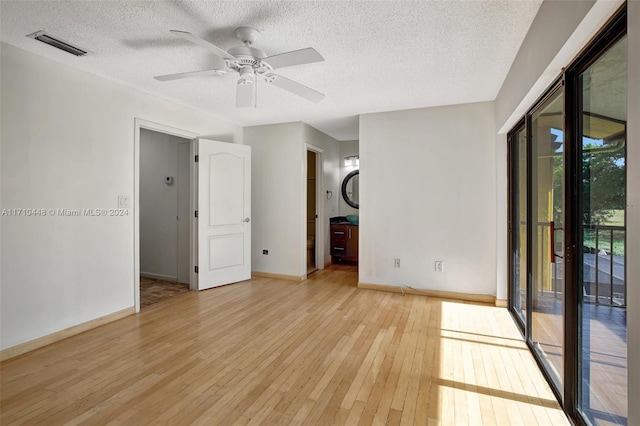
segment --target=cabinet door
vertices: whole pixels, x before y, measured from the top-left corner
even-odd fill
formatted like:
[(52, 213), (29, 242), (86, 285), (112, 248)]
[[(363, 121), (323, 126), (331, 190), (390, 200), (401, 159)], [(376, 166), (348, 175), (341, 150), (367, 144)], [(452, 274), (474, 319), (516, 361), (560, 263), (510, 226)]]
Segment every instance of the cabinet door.
[(347, 256), (354, 260), (358, 260), (358, 230), (359, 230), (358, 226), (349, 226), (348, 234), (347, 247)]

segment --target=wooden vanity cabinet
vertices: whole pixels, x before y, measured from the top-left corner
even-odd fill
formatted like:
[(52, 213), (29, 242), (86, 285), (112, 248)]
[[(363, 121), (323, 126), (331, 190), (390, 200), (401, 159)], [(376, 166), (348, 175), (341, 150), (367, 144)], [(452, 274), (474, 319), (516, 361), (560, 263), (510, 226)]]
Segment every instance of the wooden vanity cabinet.
[(333, 224), (330, 226), (331, 234), (331, 253), (334, 263), (345, 261), (358, 262), (358, 226), (349, 224)]

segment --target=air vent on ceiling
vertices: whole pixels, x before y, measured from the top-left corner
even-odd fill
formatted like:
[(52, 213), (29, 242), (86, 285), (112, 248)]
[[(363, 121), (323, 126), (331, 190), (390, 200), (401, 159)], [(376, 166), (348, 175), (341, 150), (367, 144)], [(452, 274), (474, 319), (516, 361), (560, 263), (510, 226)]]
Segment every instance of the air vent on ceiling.
[(84, 56), (90, 52), (73, 45), (72, 44), (57, 37), (52, 36), (44, 31), (38, 31), (26, 36), (29, 37), (64, 51), (72, 54), (76, 56)]

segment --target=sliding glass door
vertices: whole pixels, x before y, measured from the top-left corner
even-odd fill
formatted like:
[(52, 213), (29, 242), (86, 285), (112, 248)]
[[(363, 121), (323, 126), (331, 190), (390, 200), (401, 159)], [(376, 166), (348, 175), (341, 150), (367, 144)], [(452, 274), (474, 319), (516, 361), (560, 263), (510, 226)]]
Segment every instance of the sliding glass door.
[(509, 174), (509, 248), (510, 259), (509, 308), (525, 336), (526, 342), (567, 413), (577, 424), (606, 425), (627, 424), (627, 373), (626, 186), (627, 58), (626, 9), (624, 5), (607, 25), (566, 69), (563, 74), (532, 107), (508, 136)]
[(579, 348), (581, 364), (580, 371), (579, 408), (594, 425), (627, 424), (627, 355), (625, 251), (626, 232), (625, 219), (626, 195), (626, 93), (627, 37), (623, 36), (604, 52), (585, 70), (577, 75), (578, 115), (581, 119), (578, 136), (581, 163), (578, 171), (580, 175), (579, 186), (581, 217), (579, 235), (582, 247), (582, 260), (580, 264), (581, 300), (580, 337)]

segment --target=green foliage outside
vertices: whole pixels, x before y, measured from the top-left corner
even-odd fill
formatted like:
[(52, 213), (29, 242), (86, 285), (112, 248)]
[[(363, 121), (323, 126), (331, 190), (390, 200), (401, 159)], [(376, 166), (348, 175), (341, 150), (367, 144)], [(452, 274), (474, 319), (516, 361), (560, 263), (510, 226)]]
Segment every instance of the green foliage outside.
[[(603, 151), (602, 146), (590, 145), (585, 145), (583, 149), (582, 166), (582, 219), (584, 225), (625, 226), (624, 215), (626, 204), (626, 176), (625, 163), (626, 151), (624, 147), (614, 151)], [(598, 237), (598, 246), (596, 247), (595, 230), (584, 229), (584, 247), (599, 250), (604, 250), (615, 255), (624, 255), (625, 247), (625, 231), (600, 230)], [(562, 223), (562, 210), (563, 156), (553, 158), (554, 206), (553, 219), (558, 223)]]
[[(609, 152), (597, 152), (598, 147), (593, 145), (587, 145), (584, 150), (582, 165), (583, 203), (583, 224), (608, 224), (609, 220), (613, 218), (613, 211), (618, 210), (624, 210), (626, 202), (626, 180), (625, 159), (626, 153), (624, 148)], [(589, 149), (594, 149), (590, 153)]]
[[(584, 150), (582, 167), (583, 193), (583, 223), (613, 226), (624, 226), (624, 213), (626, 205), (626, 174), (625, 165), (626, 149), (622, 148), (611, 152), (598, 152), (596, 147), (592, 145), (587, 145)], [(598, 242), (596, 247), (595, 231), (585, 229), (583, 245), (587, 247), (591, 247), (621, 256), (625, 255), (625, 232), (621, 230), (599, 230), (598, 235)], [(589, 149), (594, 149), (590, 153)]]

